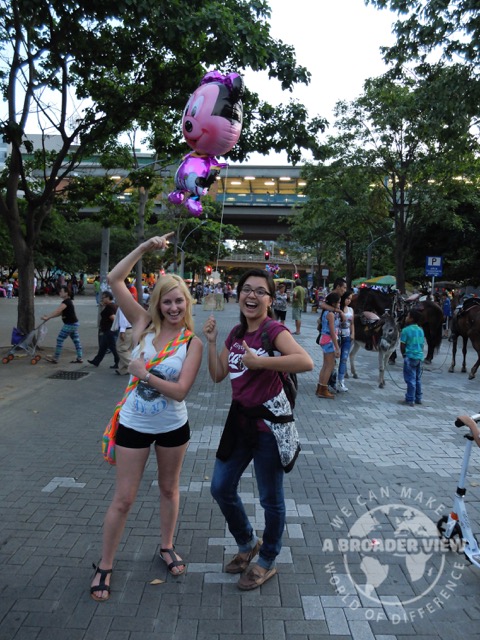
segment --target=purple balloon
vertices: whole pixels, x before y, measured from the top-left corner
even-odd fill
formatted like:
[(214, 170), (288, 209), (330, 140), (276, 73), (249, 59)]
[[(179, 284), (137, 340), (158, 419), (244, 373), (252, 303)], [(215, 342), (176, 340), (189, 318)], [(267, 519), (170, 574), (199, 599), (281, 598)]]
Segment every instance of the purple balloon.
[(207, 194), (210, 187), (214, 182), (219, 173), (221, 168), (225, 167), (226, 163), (219, 163), (216, 157), (212, 156), (198, 156), (193, 152), (185, 157), (177, 170), (175, 177), (175, 182), (176, 190), (172, 192), (168, 195), (168, 200), (174, 204), (184, 204), (191, 214), (198, 216), (202, 214), (202, 207), (198, 198)]

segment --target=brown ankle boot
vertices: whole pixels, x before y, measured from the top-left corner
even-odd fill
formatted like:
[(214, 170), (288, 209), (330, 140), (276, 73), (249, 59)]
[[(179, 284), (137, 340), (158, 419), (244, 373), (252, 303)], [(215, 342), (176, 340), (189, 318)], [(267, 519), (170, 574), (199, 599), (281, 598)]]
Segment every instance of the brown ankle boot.
[(320, 395), (321, 390), (322, 386), (319, 384), (317, 384), (317, 386), (315, 394), (318, 398)]
[(319, 385), (320, 387), (319, 393), (317, 394), (319, 398), (335, 399), (335, 395), (331, 393), (330, 392), (327, 385)]

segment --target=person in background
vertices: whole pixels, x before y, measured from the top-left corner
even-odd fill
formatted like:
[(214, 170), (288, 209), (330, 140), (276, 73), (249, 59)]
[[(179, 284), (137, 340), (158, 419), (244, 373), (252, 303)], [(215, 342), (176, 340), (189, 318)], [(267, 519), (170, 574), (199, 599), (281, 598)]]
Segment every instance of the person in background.
[[(275, 287), (272, 276), (264, 270), (251, 269), (240, 277), (237, 289), (240, 311), (240, 323), (231, 330), (219, 355), (216, 346), (218, 332), (215, 317), (211, 315), (204, 325), (204, 334), (208, 342), (208, 365), (211, 378), (216, 384), (229, 375), (232, 388), (232, 403), (216, 456), (211, 486), (211, 492), (226, 519), (228, 527), (238, 546), (238, 552), (225, 568), (226, 573), (241, 574), (237, 585), (240, 590), (256, 589), (276, 574), (275, 561), (281, 550), (286, 511), (283, 486), (284, 475), (292, 468), (299, 451), (298, 436), (290, 404), (285, 393), (279, 371), (296, 373), (313, 370), (313, 361), (303, 348), (294, 340), (286, 327), (271, 319), (271, 307), (275, 294)], [(253, 459), (260, 501), (265, 513), (265, 528), (262, 542), (257, 536), (250, 522), (238, 491), (241, 476)], [(269, 342), (280, 355), (270, 358), (264, 347), (264, 332), (268, 337)], [(257, 563), (249, 564), (258, 552), (259, 556)]]
[(226, 281), (223, 286), (223, 291), (225, 305), (229, 303), (230, 293), (230, 286)]
[(327, 295), (325, 300), (325, 304), (327, 308), (322, 311), (318, 323), (320, 330), (320, 334), (319, 343), (323, 352), (323, 363), (319, 375), (319, 379), (316, 391), (316, 396), (321, 398), (334, 399), (335, 395), (331, 393), (328, 387), (328, 381), (335, 365), (335, 358), (340, 356), (340, 348), (338, 343), (335, 316), (340, 307), (340, 296), (336, 293), (332, 292)]
[(57, 364), (59, 360), (65, 339), (70, 336), (74, 344), (77, 356), (75, 360), (71, 361), (73, 363), (83, 363), (82, 355), (82, 348), (78, 332), (79, 322), (75, 312), (73, 301), (69, 294), (67, 285), (60, 285), (59, 293), (62, 303), (49, 315), (42, 316), (42, 320), (46, 322), (53, 318), (61, 316), (64, 324), (57, 337), (56, 346), (53, 357), (45, 356), (45, 360), (50, 363)]
[[(192, 300), (184, 281), (177, 275), (161, 276), (155, 285), (148, 310), (133, 299), (124, 282), (126, 276), (145, 253), (166, 249), (168, 234), (145, 241), (118, 263), (109, 275), (108, 280), (120, 307), (133, 328), (135, 347), (129, 369), (131, 376), (127, 389), (131, 388), (121, 408), (115, 446), (116, 468), (115, 493), (104, 520), (102, 552), (91, 583), (90, 594), (95, 601), (104, 602), (110, 597), (110, 584), (115, 556), (123, 534), (129, 513), (135, 500), (149, 456), (152, 443), (155, 451), (160, 499), (160, 557), (173, 577), (181, 576), (186, 570), (186, 564), (175, 549), (174, 538), (179, 510), (180, 492), (180, 472), (190, 436), (190, 430), (185, 399), (194, 382), (201, 363), (203, 346), (202, 341), (193, 335)], [(156, 363), (152, 363), (161, 352), (164, 357)]]
[(201, 304), (203, 296), (203, 288), (204, 290), (202, 283), (197, 283), (195, 290), (195, 299), (197, 302), (197, 304)]
[(101, 304), (100, 303), (100, 296), (101, 288), (100, 277), (96, 276), (94, 280), (94, 291), (97, 305)]
[(125, 282), (125, 283), (129, 292), (130, 292), (135, 301), (138, 301), (138, 292), (133, 280), (131, 281), (127, 278), (126, 277)]
[(295, 329), (294, 335), (300, 335), (301, 331), (301, 318), (302, 312), (304, 308), (305, 296), (305, 290), (301, 283), (300, 278), (295, 281), (295, 286), (293, 290), (292, 297), (292, 318), (295, 323)]
[(406, 325), (402, 330), (400, 338), (400, 347), (402, 355), (404, 359), (403, 371), (405, 383), (407, 384), (405, 399), (402, 403), (412, 407), (422, 404), (422, 380), (425, 338), (423, 329), (418, 324), (421, 317), (420, 311), (416, 309), (411, 309), (406, 318)]
[[(345, 319), (342, 311), (327, 304), (326, 299), (320, 303), (320, 309), (323, 310), (335, 311), (335, 318), (337, 333), (339, 333), (339, 325)], [(334, 280), (332, 292), (336, 294), (341, 298), (345, 293), (347, 289), (346, 279), (339, 277)], [(331, 393), (337, 393), (337, 379), (336, 362), (334, 358), (334, 365), (328, 383), (328, 388)]]
[(218, 282), (215, 286), (214, 292), (215, 298), (215, 309), (218, 310), (223, 310), (224, 306), (223, 305), (223, 286), (221, 282)]
[(116, 313), (118, 324), (118, 337), (116, 343), (116, 348), (118, 356), (118, 367), (115, 371), (116, 374), (121, 375), (128, 375), (128, 367), (130, 363), (133, 346), (133, 332), (132, 327), (125, 316), (120, 307), (118, 307)]
[(278, 287), (278, 288), (275, 294), (275, 298), (273, 304), (273, 309), (275, 316), (276, 320), (280, 322), (281, 324), (285, 324), (287, 309), (287, 300), (286, 285), (282, 282)]
[(143, 305), (147, 310), (148, 308), (150, 298), (150, 295), (148, 287), (144, 287), (143, 290), (142, 295), (142, 299)]
[(96, 367), (99, 366), (108, 350), (111, 352), (114, 358), (114, 364), (109, 368), (118, 369), (119, 359), (116, 347), (116, 332), (112, 331), (112, 326), (115, 319), (117, 308), (113, 301), (113, 294), (109, 291), (103, 291), (101, 298), (101, 304), (103, 308), (100, 314), (99, 335), (99, 348), (97, 353), (92, 360), (87, 360), (88, 363)]
[(452, 315), (452, 307), (450, 298), (446, 292), (442, 294), (441, 304), (444, 318), (443, 333), (443, 338), (448, 338), (449, 331)]
[(343, 315), (340, 324), (340, 361), (338, 371), (337, 388), (337, 392), (347, 392), (348, 390), (344, 382), (345, 375), (347, 370), (348, 357), (351, 349), (352, 343), (355, 338), (354, 311), (350, 306), (353, 294), (352, 290), (347, 290), (342, 296), (340, 302), (340, 309)]

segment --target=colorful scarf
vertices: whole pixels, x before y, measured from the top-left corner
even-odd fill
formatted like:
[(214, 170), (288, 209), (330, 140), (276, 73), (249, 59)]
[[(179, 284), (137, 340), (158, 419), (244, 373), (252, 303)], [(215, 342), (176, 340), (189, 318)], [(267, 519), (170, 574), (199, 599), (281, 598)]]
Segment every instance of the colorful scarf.
[[(133, 376), (125, 390), (123, 398), (116, 406), (114, 413), (107, 426), (104, 432), (102, 440), (102, 452), (104, 459), (112, 465), (116, 465), (115, 452), (115, 440), (118, 427), (120, 410), (125, 403), (132, 390), (135, 389), (141, 380)], [(179, 335), (168, 343), (154, 358), (147, 362), (146, 367), (147, 370), (151, 369), (164, 359), (176, 352), (181, 345), (189, 341), (194, 334), (189, 330), (182, 329)]]

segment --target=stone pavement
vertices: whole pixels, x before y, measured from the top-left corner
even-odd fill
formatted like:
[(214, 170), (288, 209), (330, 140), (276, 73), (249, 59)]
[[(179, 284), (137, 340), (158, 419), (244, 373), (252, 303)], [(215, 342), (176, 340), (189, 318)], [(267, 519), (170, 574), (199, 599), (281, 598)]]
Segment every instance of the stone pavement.
[[(400, 361), (387, 369), (385, 390), (377, 387), (376, 353), (360, 351), (358, 361), (359, 380), (346, 380), (349, 391), (332, 401), (317, 399), (314, 394), (322, 354), (315, 343), (317, 315), (307, 313), (298, 340), (315, 357), (315, 371), (301, 375), (296, 415), (303, 450), (293, 471), (285, 477), (287, 524), (276, 576), (255, 592), (240, 592), (235, 585), (237, 578), (222, 572), (222, 565), (236, 551), (221, 515), (208, 490), (217, 443), (230, 403), (229, 381), (213, 386), (204, 363), (188, 400), (192, 437), (182, 472), (181, 507), (176, 545), (188, 565), (188, 573), (175, 580), (158, 558), (158, 502), (154, 460), (152, 455), (117, 555), (110, 601), (98, 605), (88, 596), (93, 563), (99, 559), (102, 521), (112, 493), (115, 471), (100, 457), (100, 436), (127, 381), (111, 372), (109, 355), (97, 370), (89, 365), (72, 365), (73, 345), (68, 343), (58, 367), (41, 360), (33, 367), (26, 356), (0, 368), (0, 640), (321, 640), (368, 640), (480, 638), (480, 570), (467, 565), (462, 554), (442, 549), (436, 537), (436, 522), (451, 506), (464, 448), (463, 436), (453, 425), (456, 414), (478, 412), (478, 380), (469, 381), (464, 373), (449, 374), (450, 352), (447, 340), (424, 374), (424, 405), (412, 408), (398, 404), (405, 394)], [(96, 352), (96, 304), (91, 296), (76, 299), (86, 358)], [(468, 480), (468, 511), (475, 531), (480, 523), (478, 450), (474, 450)], [(262, 535), (263, 519), (251, 467), (240, 483), (242, 495), (258, 532)], [(5, 354), (16, 319), (16, 301), (0, 299), (0, 344)], [(233, 302), (218, 317), (222, 338), (236, 321), (239, 307)], [(51, 353), (61, 320), (51, 320), (41, 354)], [(59, 303), (59, 299), (37, 299), (37, 317)], [(207, 313), (198, 306), (195, 317), (199, 334)], [(76, 372), (88, 374), (78, 379), (67, 379)], [(67, 372), (58, 380), (51, 377), (57, 371)], [(475, 360), (470, 348), (468, 365)]]

